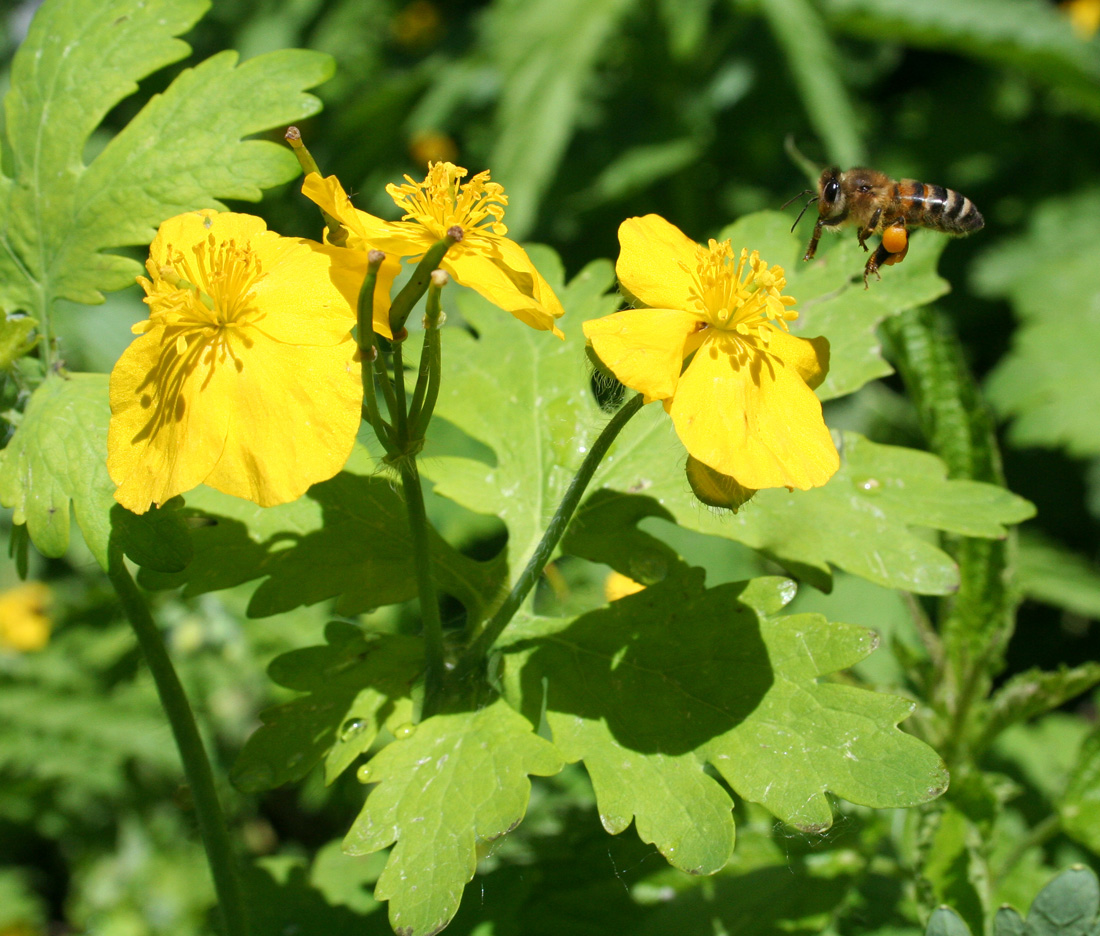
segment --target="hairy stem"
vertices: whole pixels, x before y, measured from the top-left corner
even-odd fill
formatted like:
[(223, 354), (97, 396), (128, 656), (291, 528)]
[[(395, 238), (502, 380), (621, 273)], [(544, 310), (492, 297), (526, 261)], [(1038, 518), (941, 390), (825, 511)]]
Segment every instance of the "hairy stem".
[[(948, 719), (940, 751), (950, 765), (967, 756), (974, 712), (990, 689), (992, 677), (1003, 665), (1004, 649), (1012, 633), (1017, 596), (1005, 575), (1012, 562), (1014, 540), (1011, 534), (1003, 541), (955, 536), (946, 544), (960, 568), (960, 588), (940, 621), (943, 645), (942, 674), (938, 694)], [(905, 312), (883, 326), (892, 344), (892, 357), (914, 403), (930, 448), (947, 463), (950, 476), (998, 484), (1004, 483), (992, 419), (967, 364), (962, 346), (943, 314), (930, 307)]]
[(125, 565), (121, 549), (111, 543), (108, 575), (137, 637), (140, 648), (154, 679), (161, 703), (170, 723), (191, 792), (199, 825), (223, 920), (223, 931), (229, 936), (247, 936), (249, 929), (242, 884), (227, 826), (217, 795), (213, 774), (187, 697), (147, 605)]

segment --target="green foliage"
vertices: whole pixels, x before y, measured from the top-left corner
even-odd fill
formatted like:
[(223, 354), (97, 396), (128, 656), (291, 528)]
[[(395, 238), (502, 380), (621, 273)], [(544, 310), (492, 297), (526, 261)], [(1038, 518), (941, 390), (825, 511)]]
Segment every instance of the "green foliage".
[(1096, 85), (1100, 78), (1100, 56), (1095, 47), (1077, 37), (1066, 18), (1058, 15), (1051, 5), (1027, 0), (970, 0), (966, 3), (955, 3), (950, 0), (923, 0), (915, 5), (902, 0), (824, 0), (824, 9), (838, 27), (866, 37), (959, 51), (966, 55), (984, 57), (1025, 70), (1072, 93), (1074, 99), (1094, 113), (1100, 113), (1100, 94)]
[[(245, 873), (254, 933), (348, 934), (601, 935), (863, 936), (1096, 934), (1100, 755), (1093, 715), (1097, 666), (1096, 472), (1037, 445), (1096, 455), (1095, 396), (1100, 46), (1074, 33), (1064, 7), (1041, 0), (743, 0), (736, 2), (306, 0), (296, 3), (45, 0), (33, 19), (0, 17), (0, 57), (9, 56), (0, 144), (0, 408), (9, 424), (0, 472), (12, 560), (0, 574), (0, 928), (187, 936), (217, 929), (215, 895), (198, 840), (206, 814), (187, 787), (149, 675), (100, 571), (110, 543), (140, 567), (148, 604), (192, 702)], [(358, 446), (345, 470), (292, 504), (266, 509), (200, 487), (138, 518), (115, 505), (105, 467), (108, 378), (65, 369), (109, 369), (146, 307), (130, 288), (157, 224), (176, 212), (259, 196), (299, 171), (277, 135), (303, 117), (302, 133), (324, 170), (337, 173), (360, 206), (393, 218), (383, 186), (441, 156), (505, 183), (509, 232), (554, 244), (530, 253), (567, 308), (565, 343), (528, 329), (457, 285), (444, 290), (442, 395), (420, 465), (428, 478), (428, 565), (441, 598), (442, 634), (419, 612), (414, 540), (393, 468)], [(684, 476), (686, 455), (660, 405), (645, 406), (613, 444), (534, 593), (484, 657), (468, 653), (489, 630), (618, 398), (583, 362), (581, 323), (619, 308), (611, 258), (621, 220), (657, 211), (700, 242), (715, 232), (785, 268), (799, 335), (829, 338), (831, 371), (820, 390), (844, 466), (823, 489), (760, 492), (735, 515), (701, 507)], [(784, 158), (785, 137), (808, 154), (959, 188), (979, 204), (988, 226), (964, 241), (917, 230), (908, 257), (863, 287), (864, 254), (850, 226), (801, 262), (815, 210), (772, 212), (818, 171), (812, 158)], [(288, 185), (259, 208), (274, 231), (319, 236), (317, 210)], [(38, 653), (9, 647), (10, 633), (48, 616), (54, 635)], [(606, 605), (608, 566), (647, 588)], [(1004, 460), (974, 372), (1010, 426)], [(1016, 552), (1011, 528), (1036, 510), (1001, 484), (1005, 476), (1039, 511)], [(445, 692), (427, 692), (436, 637)], [(70, 505), (90, 552), (70, 541)], [(404, 361), (415, 368), (417, 312)]]
[[(1006, 417), (1011, 417), (1010, 439), (1017, 445), (1065, 446), (1072, 455), (1087, 456), (1100, 454), (1100, 426), (1095, 409), (1078, 403), (1095, 398), (1100, 389), (1093, 357), (1100, 341), (1100, 328), (1094, 315), (1084, 313), (1094, 305), (1095, 271), (1100, 260), (1100, 192), (1093, 190), (1045, 203), (1028, 225), (1028, 232), (987, 252), (975, 272), (975, 286), (986, 295), (1008, 298), (1023, 324), (1014, 337), (1014, 347), (992, 374), (987, 387), (991, 403)], [(1042, 275), (1055, 268), (1058, 276)]]
[(1093, 564), (1079, 554), (1042, 536), (1032, 534), (1019, 537), (1018, 574), (1022, 591), (1030, 598), (1091, 618), (1100, 617), (1100, 573)]
[(179, 514), (184, 499), (176, 497), (159, 507), (148, 511), (142, 515), (136, 515), (116, 504), (111, 509), (112, 535), (126, 556), (138, 565), (162, 572), (179, 572), (188, 566), (193, 556), (193, 546), (186, 526)]
[(10, 368), (11, 364), (29, 350), (28, 341), (33, 331), (37, 326), (37, 321), (29, 316), (24, 316), (16, 318), (5, 317), (0, 323), (0, 369)]
[(58, 298), (94, 304), (103, 300), (101, 292), (128, 285), (141, 267), (131, 259), (104, 249), (148, 243), (160, 221), (189, 209), (220, 206), (218, 198), (259, 199), (261, 189), (289, 180), (297, 173), (296, 163), (285, 149), (267, 141), (242, 141), (242, 137), (311, 115), (319, 103), (301, 90), (325, 79), (332, 68), (327, 58), (312, 52), (281, 51), (236, 66), (236, 55), (226, 52), (180, 74), (164, 93), (154, 98), (86, 167), (82, 158), (89, 137), (112, 107), (136, 89), (136, 81), (188, 55), (188, 46), (174, 37), (190, 28), (209, 6), (204, 0), (94, 3), (89, 0), (54, 0), (39, 11), (12, 65), (11, 88), (6, 99), (4, 163), (7, 174), (0, 179), (0, 204), (7, 219), (0, 258), (0, 304), (45, 318)]
[[(628, 427), (597, 481), (623, 492), (640, 491), (671, 513), (682, 527), (710, 535), (731, 538), (750, 546), (819, 587), (828, 590), (831, 564), (882, 585), (928, 594), (946, 594), (957, 588), (957, 567), (949, 556), (907, 527), (930, 527), (970, 536), (998, 537), (1004, 535), (1004, 526), (1028, 518), (1034, 510), (1028, 503), (1000, 488), (976, 482), (947, 480), (943, 464), (933, 456), (908, 449), (878, 445), (851, 433), (842, 437), (843, 465), (827, 486), (803, 492), (762, 491), (734, 516), (701, 511), (689, 493), (678, 466), (669, 455), (671, 427), (665, 414), (651, 407), (652, 413), (644, 411)], [(837, 536), (837, 518), (842, 515), (845, 534)]]
[[(1066, 870), (1052, 880), (1036, 895), (1025, 920), (1013, 907), (1003, 907), (997, 912), (992, 929), (993, 936), (1084, 936), (1095, 931), (1100, 900), (1100, 889), (1095, 872), (1088, 868), (1078, 866)], [(936, 911), (929, 920), (925, 936), (968, 936), (972, 931), (950, 908), (944, 907)]]
[(596, 70), (610, 35), (632, 6), (628, 0), (509, 0), (491, 7), (481, 22), (487, 59), (498, 75), (501, 91), (495, 119), (495, 141), (490, 159), (495, 179), (505, 184), (513, 202), (521, 206), (509, 211), (508, 224), (513, 236), (524, 237), (534, 224), (535, 208), (552, 182), (563, 153), (578, 121), (587, 86), (596, 79)]
[[(429, 445), (422, 472), (434, 482), (436, 494), (450, 498), (475, 512), (498, 515), (508, 528), (508, 562), (511, 569), (521, 569), (539, 541), (545, 520), (564, 493), (584, 447), (590, 443), (602, 414), (589, 392), (576, 390), (577, 378), (583, 375), (575, 341), (547, 341), (547, 335), (527, 329), (517, 334), (505, 315), (474, 294), (462, 293), (457, 300), (464, 320), (479, 332), (478, 338), (460, 330), (449, 331), (443, 355), (444, 376), (435, 413), (494, 450), (495, 466), (469, 458), (434, 456)], [(571, 334), (577, 336), (580, 321), (611, 313), (618, 305), (618, 296), (606, 294), (613, 281), (610, 265), (602, 260), (590, 264), (562, 290), (560, 265), (541, 263), (540, 271), (556, 289), (572, 323)], [(475, 400), (494, 401), (492, 406), (470, 405)], [(535, 412), (542, 418), (528, 419)]]
[(13, 523), (25, 526), (40, 553), (57, 558), (67, 553), (70, 531), (70, 503), (85, 541), (101, 566), (106, 569), (114, 486), (107, 473), (105, 458), (109, 409), (106, 375), (75, 374), (49, 377), (33, 394), (14, 437), (0, 454), (0, 504), (14, 508)]
[(642, 840), (654, 843), (672, 864), (692, 873), (712, 873), (727, 862), (734, 838), (728, 795), (703, 772), (707, 763), (744, 799), (763, 804), (780, 819), (802, 830), (820, 832), (832, 824), (832, 812), (824, 793), (828, 790), (853, 802), (877, 806), (911, 805), (938, 796), (947, 782), (942, 763), (932, 750), (894, 726), (912, 710), (907, 701), (834, 684), (815, 684), (815, 679), (853, 664), (873, 650), (876, 638), (865, 629), (832, 624), (815, 615), (772, 617), (792, 594), (785, 580), (763, 580), (704, 591), (699, 573), (674, 578), (573, 621), (530, 619), (514, 632), (505, 662), (506, 695), (535, 716), (542, 706), (556, 743), (569, 761), (583, 759), (595, 786), (602, 822), (610, 832), (619, 833), (635, 818)]
[[(246, 501), (206, 489), (187, 494), (188, 505), (179, 514), (196, 525), (192, 533), (195, 561), (174, 575), (151, 569), (141, 575), (141, 583), (150, 588), (173, 588), (184, 584), (186, 595), (195, 595), (262, 579), (249, 604), (248, 615), (260, 618), (336, 597), (336, 613), (352, 615), (415, 597), (416, 591), (407, 519), (402, 501), (389, 479), (371, 473), (375, 466), (361, 449), (345, 471), (330, 480), (313, 486), (301, 500), (265, 509)], [(432, 538), (433, 561), (440, 589), (464, 603), (470, 616), (477, 618), (496, 593), (505, 568), (501, 560), (481, 562), (466, 558), (435, 533)]]
[(856, 115), (841, 76), (838, 53), (815, 7), (807, 0), (760, 0), (760, 7), (784, 52), (815, 131), (823, 141), (829, 162), (845, 166), (862, 165), (865, 161)]
[(1077, 762), (1070, 777), (1064, 794), (1059, 800), (1059, 810), (1063, 827), (1067, 834), (1095, 853), (1100, 852), (1100, 733), (1093, 732), (1084, 741), (1080, 749)]
[(374, 893), (378, 900), (389, 900), (389, 919), (396, 932), (416, 936), (439, 932), (456, 912), (463, 888), (476, 871), (476, 841), (489, 841), (504, 834), (524, 817), (530, 788), (528, 774), (547, 776), (559, 772), (563, 762), (552, 744), (532, 733), (530, 724), (501, 699), (476, 711), (437, 715), (419, 724), (375, 755), (359, 775), (364, 782), (377, 783), (344, 843), (351, 855), (364, 855), (396, 843)]
[(293, 701), (261, 713), (264, 725), (249, 738), (232, 771), (232, 782), (242, 790), (254, 792), (302, 779), (325, 756), (325, 779), (329, 784), (355, 760), (371, 748), (383, 726), (392, 733), (413, 720), (411, 688), (422, 670), (423, 650), (421, 640), (395, 635), (379, 635), (371, 639), (351, 625), (332, 622), (326, 629), (327, 646), (297, 650), (275, 659), (269, 670), (272, 679), (284, 687), (308, 693)]

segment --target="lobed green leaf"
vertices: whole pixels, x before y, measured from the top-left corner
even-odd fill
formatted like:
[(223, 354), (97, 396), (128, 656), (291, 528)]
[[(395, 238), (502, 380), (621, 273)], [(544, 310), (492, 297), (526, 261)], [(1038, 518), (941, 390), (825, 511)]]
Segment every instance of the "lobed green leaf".
[(68, 550), (70, 533), (70, 506), (91, 552), (105, 570), (107, 566), (107, 552), (114, 487), (106, 468), (106, 437), (110, 418), (107, 374), (71, 374), (50, 376), (33, 393), (14, 436), (0, 454), (0, 504), (14, 509), (13, 522), (17, 525), (25, 524), (35, 546), (46, 557), (60, 557)]
[(950, 557), (909, 527), (928, 527), (967, 536), (1002, 537), (1006, 526), (1032, 516), (1032, 504), (999, 487), (978, 482), (948, 480), (943, 462), (928, 453), (874, 443), (851, 432), (840, 437), (841, 468), (825, 487), (804, 491), (763, 490), (735, 515), (705, 511), (692, 497), (671, 446), (676, 444), (670, 420), (656, 406), (647, 407), (624, 430), (595, 481), (621, 492), (637, 492), (673, 515), (680, 526), (703, 533), (735, 539), (764, 553), (824, 590), (829, 588), (830, 564), (885, 586), (926, 594), (949, 594), (957, 585), (957, 569)]
[(382, 727), (393, 731), (413, 718), (411, 690), (423, 667), (423, 646), (420, 639), (396, 635), (368, 635), (354, 625), (334, 621), (326, 627), (326, 645), (295, 650), (274, 659), (268, 671), (273, 681), (305, 695), (261, 713), (262, 726), (250, 736), (232, 769), (231, 781), (246, 793), (266, 790), (304, 778), (323, 757), (325, 761), (325, 782), (330, 783), (373, 745)]
[[(248, 615), (261, 618), (335, 597), (337, 614), (356, 615), (384, 605), (403, 602), (416, 596), (416, 582), (407, 513), (402, 499), (388, 479), (371, 473), (374, 467), (364, 450), (358, 449), (343, 473), (314, 486), (297, 502), (266, 508), (203, 487), (189, 493), (183, 515), (197, 526), (192, 532), (195, 558), (187, 569), (172, 575), (143, 569), (139, 581), (148, 588), (185, 587), (184, 595), (196, 595), (262, 579), (248, 605)], [(429, 539), (437, 588), (461, 601), (470, 616), (479, 618), (498, 593), (506, 570), (503, 555), (487, 563), (470, 559), (453, 549), (433, 530)]]
[(818, 679), (855, 663), (871, 652), (878, 638), (865, 628), (830, 623), (814, 613), (775, 618), (770, 612), (790, 599), (789, 582), (779, 578), (702, 589), (702, 570), (690, 570), (572, 621), (528, 618), (510, 634), (503, 661), (505, 696), (534, 718), (543, 712), (558, 747), (569, 761), (583, 760), (595, 788), (602, 823), (613, 834), (635, 822), (642, 841), (652, 842), (674, 866), (693, 873), (713, 873), (727, 862), (733, 845), (734, 829), (729, 796), (707, 772), (708, 764), (744, 799), (762, 804), (782, 820), (806, 831), (823, 831), (833, 822), (826, 791), (868, 806), (905, 806), (927, 801), (945, 790), (948, 776), (938, 756), (922, 742), (895, 727), (913, 708), (908, 701)]
[(375, 898), (389, 901), (389, 919), (396, 933), (406, 936), (431, 936), (445, 927), (457, 910), (464, 886), (475, 875), (478, 843), (495, 839), (517, 825), (524, 816), (530, 791), (529, 774), (549, 777), (564, 766), (556, 747), (532, 732), (530, 723), (500, 699), (479, 710), (433, 716), (416, 726), (415, 731), (385, 747), (367, 763), (367, 782), (376, 784), (345, 840), (345, 851), (361, 856), (395, 844), (375, 891)]
[(299, 172), (295, 158), (284, 146), (244, 137), (311, 115), (321, 104), (302, 90), (326, 79), (332, 71), (330, 58), (315, 52), (288, 50), (257, 56), (237, 67), (237, 54), (227, 51), (180, 73), (164, 92), (155, 96), (88, 166), (82, 157), (90, 135), (116, 103), (137, 90), (137, 81), (189, 54), (188, 45), (174, 37), (190, 28), (209, 7), (207, 0), (154, 0), (136, 5), (128, 0), (50, 0), (40, 8), (12, 64), (11, 88), (6, 99), (4, 163), (12, 175), (0, 177), (0, 211), (6, 220), (0, 236), (0, 306), (47, 316), (56, 298), (99, 304), (103, 292), (129, 285), (142, 268), (135, 260), (106, 250), (149, 243), (160, 221), (190, 209), (222, 206), (219, 198), (258, 200), (262, 189), (291, 179)]

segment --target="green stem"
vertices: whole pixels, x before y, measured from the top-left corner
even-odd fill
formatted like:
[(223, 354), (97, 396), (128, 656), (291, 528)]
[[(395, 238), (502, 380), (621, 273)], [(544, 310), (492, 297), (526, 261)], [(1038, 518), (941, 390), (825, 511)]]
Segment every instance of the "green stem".
[(462, 229), (456, 225), (448, 230), (444, 238), (432, 245), (427, 251), (409, 280), (392, 302), (390, 312), (390, 325), (395, 342), (399, 341), (407, 319), (413, 308), (427, 290), (431, 281), (431, 274), (439, 265), (449, 248), (462, 240)]
[(393, 455), (396, 451), (392, 427), (382, 418), (378, 405), (374, 382), (374, 363), (380, 357), (373, 329), (373, 301), (378, 271), (384, 257), (368, 256), (368, 271), (358, 297), (357, 310), (357, 331), (361, 365), (361, 377), (364, 393), (364, 414), (387, 453)]
[[(424, 322), (425, 334), (418, 371), (418, 378), (409, 408), (409, 419), (411, 438), (418, 439), (425, 435), (438, 395), (441, 364), (441, 344), (439, 330), (442, 318), (441, 291), (448, 278), (445, 273), (439, 271), (434, 274), (429, 289)], [(437, 285), (436, 277), (440, 278)]]
[(433, 714), (442, 695), (445, 672), (443, 630), (432, 572), (430, 550), (430, 528), (425, 509), (423, 494), (415, 458), (407, 457), (398, 461), (408, 516), (413, 549), (419, 601), (424, 629), (427, 671), (422, 719)]
[(133, 628), (145, 660), (153, 676), (161, 703), (170, 723), (191, 792), (200, 831), (217, 894), (226, 936), (247, 936), (249, 931), (243, 890), (238, 867), (224, 817), (217, 796), (213, 774), (189, 702), (147, 605), (125, 565), (121, 549), (112, 543), (109, 548), (109, 577), (120, 599), (125, 613)]
[[(1013, 631), (1018, 596), (1005, 575), (1011, 565), (1014, 541), (1011, 533), (1004, 541), (962, 537), (949, 538), (945, 546), (959, 565), (960, 587), (941, 617), (942, 671), (936, 699), (947, 715), (941, 754), (950, 767), (972, 755), (969, 749), (975, 712), (981, 710), (993, 677), (1004, 666), (1004, 650)], [(893, 360), (915, 406), (930, 448), (947, 463), (950, 478), (968, 478), (992, 484), (1004, 484), (993, 419), (967, 364), (964, 350), (945, 316), (930, 306), (908, 311), (884, 323), (883, 329), (890, 342)]]
[(393, 384), (390, 378), (383, 353), (378, 353), (373, 363), (375, 374), (378, 378), (392, 423), (396, 425), (398, 421), (398, 413), (403, 411), (398, 408)]
[(542, 574), (578, 506), (588, 484), (612, 443), (624, 426), (643, 406), (643, 395), (639, 393), (625, 404), (604, 428), (592, 446), (573, 479), (534, 553), (509, 594), (492, 618), (465, 652), (455, 677), (461, 680), (479, 666), (512, 619)]
[(425, 337), (425, 346), (422, 354), (428, 355), (428, 382), (422, 405), (414, 418), (412, 433), (414, 438), (420, 438), (425, 435), (437, 401), (440, 385), (441, 363), (441, 336), (438, 328), (433, 328), (428, 330)]
[(393, 367), (393, 385), (396, 399), (395, 426), (398, 444), (404, 451), (407, 447), (409, 442), (408, 427), (408, 414), (404, 374), (403, 357), (403, 343), (396, 343), (393, 347), (392, 363)]
[[(305, 175), (313, 173), (321, 177), (321, 172), (316, 162), (302, 140), (298, 127), (292, 126), (287, 129), (284, 137), (291, 147)], [(340, 221), (322, 209), (320, 210), (328, 230), (328, 242), (336, 246), (345, 246), (347, 239), (347, 230)]]

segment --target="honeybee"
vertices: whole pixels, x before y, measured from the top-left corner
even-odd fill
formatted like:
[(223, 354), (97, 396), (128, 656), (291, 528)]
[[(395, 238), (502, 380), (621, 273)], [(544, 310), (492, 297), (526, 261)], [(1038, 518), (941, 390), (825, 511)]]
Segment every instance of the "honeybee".
[(909, 229), (924, 227), (957, 236), (967, 235), (984, 227), (984, 219), (970, 199), (953, 190), (908, 179), (895, 181), (882, 172), (862, 167), (842, 172), (836, 167), (825, 169), (819, 180), (817, 193), (806, 203), (792, 227), (792, 232), (811, 203), (819, 202), (819, 215), (803, 260), (813, 259), (823, 229), (834, 230), (847, 225), (856, 225), (859, 244), (867, 251), (866, 239), (880, 233), (882, 240), (867, 262), (864, 273), (865, 289), (871, 273), (880, 278), (879, 267), (901, 262), (908, 251)]

